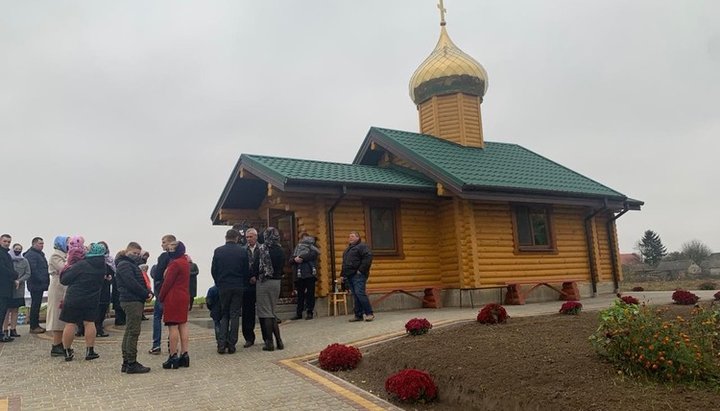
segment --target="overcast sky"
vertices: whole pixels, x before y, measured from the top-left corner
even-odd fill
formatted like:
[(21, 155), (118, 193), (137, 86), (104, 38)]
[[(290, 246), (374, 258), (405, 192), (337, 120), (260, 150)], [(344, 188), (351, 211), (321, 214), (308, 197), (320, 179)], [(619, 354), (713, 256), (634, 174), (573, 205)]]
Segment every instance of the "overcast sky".
[[(175, 232), (201, 268), (200, 294), (210, 285), (209, 266), (213, 248), (223, 242), (224, 227), (212, 227), (209, 216), (241, 152), (350, 163), (370, 126), (418, 131), (417, 111), (407, 93), (411, 74), (435, 46), (439, 31), (436, 0), (170, 1), (0, 1), (0, 165), (6, 177), (0, 197), (0, 229), (27, 247), (36, 234), (51, 242), (55, 234), (82, 234), (90, 241), (107, 240), (114, 251), (135, 240), (157, 257), (161, 235)], [(629, 253), (647, 228), (657, 231), (670, 251), (695, 238), (720, 252), (720, 220), (717, 216), (720, 138), (720, 2), (661, 0), (550, 0), (544, 1), (446, 0), (448, 32), (456, 44), (486, 67), (490, 86), (482, 107), (485, 138), (489, 141), (517, 143), (647, 204), (641, 212), (630, 212), (619, 220), (620, 251)]]

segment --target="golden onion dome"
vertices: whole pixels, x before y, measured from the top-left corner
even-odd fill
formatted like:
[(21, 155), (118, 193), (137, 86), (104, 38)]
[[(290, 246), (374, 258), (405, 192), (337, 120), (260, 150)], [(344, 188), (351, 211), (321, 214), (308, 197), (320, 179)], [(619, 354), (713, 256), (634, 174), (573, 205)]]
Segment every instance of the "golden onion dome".
[(425, 59), (412, 76), (409, 85), (410, 95), (415, 104), (419, 104), (436, 95), (462, 92), (467, 94), (476, 95), (482, 98), (487, 90), (488, 86), (488, 76), (483, 66), (470, 56), (461, 50), (453, 43), (448, 34), (445, 25), (441, 23), (441, 31), (439, 40), (433, 52)]

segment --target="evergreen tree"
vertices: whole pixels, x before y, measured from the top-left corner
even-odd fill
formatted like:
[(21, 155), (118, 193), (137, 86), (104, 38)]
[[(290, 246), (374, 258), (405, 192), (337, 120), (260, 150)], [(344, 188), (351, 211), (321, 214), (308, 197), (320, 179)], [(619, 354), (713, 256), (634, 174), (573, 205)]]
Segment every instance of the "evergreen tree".
[(653, 266), (657, 265), (667, 253), (666, 247), (663, 245), (659, 235), (651, 230), (646, 230), (643, 237), (638, 243), (637, 246), (646, 264)]

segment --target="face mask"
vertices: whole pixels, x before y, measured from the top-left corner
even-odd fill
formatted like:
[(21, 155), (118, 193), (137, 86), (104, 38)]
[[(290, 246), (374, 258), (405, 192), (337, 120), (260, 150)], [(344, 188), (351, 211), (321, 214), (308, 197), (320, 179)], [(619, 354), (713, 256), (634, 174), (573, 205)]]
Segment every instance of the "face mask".
[(13, 251), (16, 256), (20, 256), (21, 255), (21, 251), (17, 250), (13, 250)]

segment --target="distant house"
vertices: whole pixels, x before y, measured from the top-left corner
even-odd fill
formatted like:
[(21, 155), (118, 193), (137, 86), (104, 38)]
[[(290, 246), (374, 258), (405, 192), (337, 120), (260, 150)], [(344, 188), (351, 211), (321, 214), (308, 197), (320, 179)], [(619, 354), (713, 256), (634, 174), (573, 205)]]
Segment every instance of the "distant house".
[(712, 253), (708, 258), (704, 260), (700, 263), (700, 267), (702, 268), (703, 274), (716, 277), (720, 277), (720, 253)]
[(635, 253), (621, 253), (620, 256), (621, 265), (626, 266), (641, 264), (643, 263), (643, 259), (642, 258), (639, 254)]
[[(292, 251), (299, 233), (305, 231), (316, 236), (321, 250), (318, 295), (327, 296), (340, 273), (342, 255), (349, 231), (357, 230), (373, 250), (374, 260), (368, 284), (369, 293), (401, 288), (439, 287), (449, 292), (518, 282), (529, 283), (578, 281), (582, 295), (615, 291), (622, 276), (615, 220), (629, 210), (639, 210), (643, 203), (516, 144), (484, 141), (480, 108), (488, 85), (485, 69), (450, 40), (443, 21), (437, 47), (418, 68), (410, 81), (410, 93), (418, 111), (420, 133), (371, 126), (351, 164), (337, 163), (242, 153), (210, 217), (214, 225), (273, 226), (280, 228), (284, 249)], [(292, 291), (293, 274), (288, 267), (281, 294), (288, 297)], [(303, 138), (305, 142), (312, 131), (307, 129)]]

